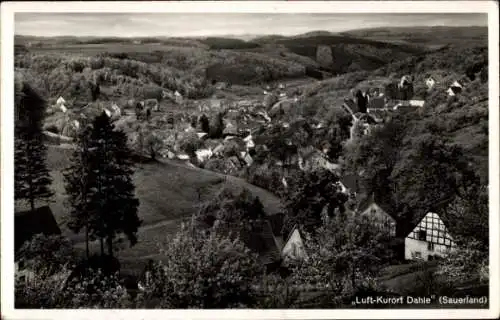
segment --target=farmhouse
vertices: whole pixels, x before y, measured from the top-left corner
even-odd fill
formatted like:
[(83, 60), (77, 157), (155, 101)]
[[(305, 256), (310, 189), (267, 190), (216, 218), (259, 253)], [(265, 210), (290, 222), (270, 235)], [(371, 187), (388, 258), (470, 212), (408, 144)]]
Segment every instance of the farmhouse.
[(405, 248), (405, 260), (431, 260), (437, 257), (444, 257), (457, 246), (445, 225), (437, 213), (432, 212), (428, 212), (410, 232), (405, 238), (404, 242)]
[(376, 224), (376, 226), (394, 238), (396, 235), (396, 220), (389, 214), (390, 208), (386, 206), (380, 201), (375, 201), (375, 197), (372, 193), (371, 195), (362, 201), (359, 205), (357, 210), (360, 215), (368, 217), (374, 220)]
[(297, 260), (302, 260), (307, 259), (308, 256), (306, 252), (303, 239), (297, 225), (292, 228), (292, 229), (281, 251), (281, 255), (284, 262), (286, 263), (290, 261)]

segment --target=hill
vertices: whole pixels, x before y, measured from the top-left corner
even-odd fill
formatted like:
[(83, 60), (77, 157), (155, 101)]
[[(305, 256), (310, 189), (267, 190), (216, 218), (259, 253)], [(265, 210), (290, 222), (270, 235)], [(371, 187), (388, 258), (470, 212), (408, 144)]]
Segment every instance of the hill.
[[(246, 188), (255, 196), (259, 197), (267, 214), (271, 215), (281, 211), (281, 204), (279, 198), (260, 188), (249, 184), (241, 179), (224, 175), (203, 169), (188, 167), (182, 163), (167, 160), (156, 163), (147, 163), (137, 164), (134, 176), (134, 182), (136, 186), (136, 194), (140, 201), (139, 217), (144, 221), (138, 232), (139, 243), (130, 249), (126, 244), (118, 254), (121, 260), (123, 259), (127, 270), (127, 261), (137, 268), (141, 268), (146, 259), (159, 253), (157, 245), (168, 241), (169, 237), (175, 234), (182, 222), (198, 210), (198, 206), (204, 201), (211, 200), (222, 187), (228, 186), (236, 192), (242, 188)], [(83, 235), (74, 235), (66, 226), (67, 209), (64, 204), (65, 198), (62, 170), (68, 166), (72, 150), (49, 146), (48, 157), (48, 164), (53, 180), (53, 188), (56, 194), (55, 201), (51, 206), (57, 221), (64, 234), (70, 237), (79, 247), (83, 248)]]
[(488, 39), (488, 28), (476, 26), (466, 27), (458, 27), (436, 26), (429, 27), (425, 26), (419, 27), (402, 27), (359, 29), (340, 33), (343, 35), (379, 41), (407, 44), (413, 43), (425, 46), (431, 49), (435, 49), (443, 46), (452, 44), (457, 45), (478, 45), (482, 46), (487, 45)]

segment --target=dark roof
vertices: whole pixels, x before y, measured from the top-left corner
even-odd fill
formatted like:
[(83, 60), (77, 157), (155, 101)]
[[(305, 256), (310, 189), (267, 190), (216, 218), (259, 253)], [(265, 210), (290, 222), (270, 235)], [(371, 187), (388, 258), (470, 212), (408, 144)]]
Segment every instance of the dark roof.
[(42, 233), (46, 235), (60, 235), (61, 231), (55, 219), (51, 210), (48, 206), (44, 206), (31, 211), (32, 210), (15, 213), (15, 220), (14, 224), (15, 234), (15, 251), (17, 252), (25, 242), (31, 240), (34, 235)]
[(280, 260), (281, 256), (280, 251), (276, 243), (271, 225), (269, 221), (265, 221), (262, 225), (261, 231), (257, 232), (250, 232), (242, 234), (241, 237), (246, 246), (251, 250), (259, 255), (260, 261), (265, 265), (273, 263)]
[(450, 88), (453, 92), (455, 94), (459, 93), (463, 90), (462, 89), (461, 87), (454, 86), (450, 86)]
[(284, 214), (282, 213), (278, 213), (273, 215), (268, 216), (268, 219), (272, 229), (274, 235), (277, 236), (282, 236), (282, 234), (284, 223)]
[(350, 174), (351, 175), (346, 175), (341, 178), (340, 180), (344, 186), (353, 192), (357, 192), (358, 190), (358, 179), (356, 175)]
[(363, 114), (360, 116), (360, 120), (362, 120), (366, 122), (368, 124), (376, 124), (377, 122), (373, 116), (368, 114)]

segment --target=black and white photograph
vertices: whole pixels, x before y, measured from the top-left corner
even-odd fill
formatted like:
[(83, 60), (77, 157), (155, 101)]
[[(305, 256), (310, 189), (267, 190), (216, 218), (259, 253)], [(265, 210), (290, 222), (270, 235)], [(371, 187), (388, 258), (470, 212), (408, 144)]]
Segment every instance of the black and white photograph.
[(205, 309), (213, 317), (246, 318), (343, 317), (341, 311), (354, 312), (349, 317), (417, 318), (431, 311), (434, 318), (466, 315), (486, 318), (498, 316), (498, 115), (498, 6), (492, 1), (463, 1), (447, 11), (442, 1), (424, 1), (420, 12), (414, 2), (364, 1), (362, 10), (350, 2), (216, 2), (167, 3), (157, 2), (48, 3), (2, 5), (2, 234), (2, 316), (8, 319), (56, 318), (57, 309), (119, 309), (105, 318), (141, 315), (135, 310), (161, 310), (168, 319), (169, 311)]

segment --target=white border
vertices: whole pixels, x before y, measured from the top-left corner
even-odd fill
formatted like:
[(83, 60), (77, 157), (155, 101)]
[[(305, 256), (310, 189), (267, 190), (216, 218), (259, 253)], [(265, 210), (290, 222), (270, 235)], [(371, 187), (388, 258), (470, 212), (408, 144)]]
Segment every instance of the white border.
[[(181, 2), (170, 2), (12, 2), (2, 3), (1, 10), (2, 51), (1, 58), (1, 91), (2, 95), (1, 122), (1, 213), (1, 242), (2, 246), (1, 261), (2, 272), (1, 283), (1, 315), (7, 319), (86, 319), (98, 317), (109, 319), (161, 319), (165, 318), (186, 319), (263, 319), (304, 319), (308, 318), (323, 319), (338, 317), (353, 319), (358, 318), (388, 319), (428, 318), (497, 318), (499, 314), (499, 234), (498, 198), (499, 192), (499, 102), (498, 7), (495, 1), (342, 1), (327, 2), (321, 1), (294, 1), (290, 2), (266, 1), (223, 1)], [(9, 107), (13, 105), (13, 52), (14, 12), (178, 12), (182, 13), (206, 12), (219, 13), (240, 12), (263, 13), (436, 13), (488, 13), (489, 39), (489, 122), (490, 238), (490, 309), (482, 310), (461, 309), (405, 310), (215, 310), (194, 311), (190, 310), (91, 310), (79, 311), (17, 310), (13, 309), (13, 179), (13, 108)]]

